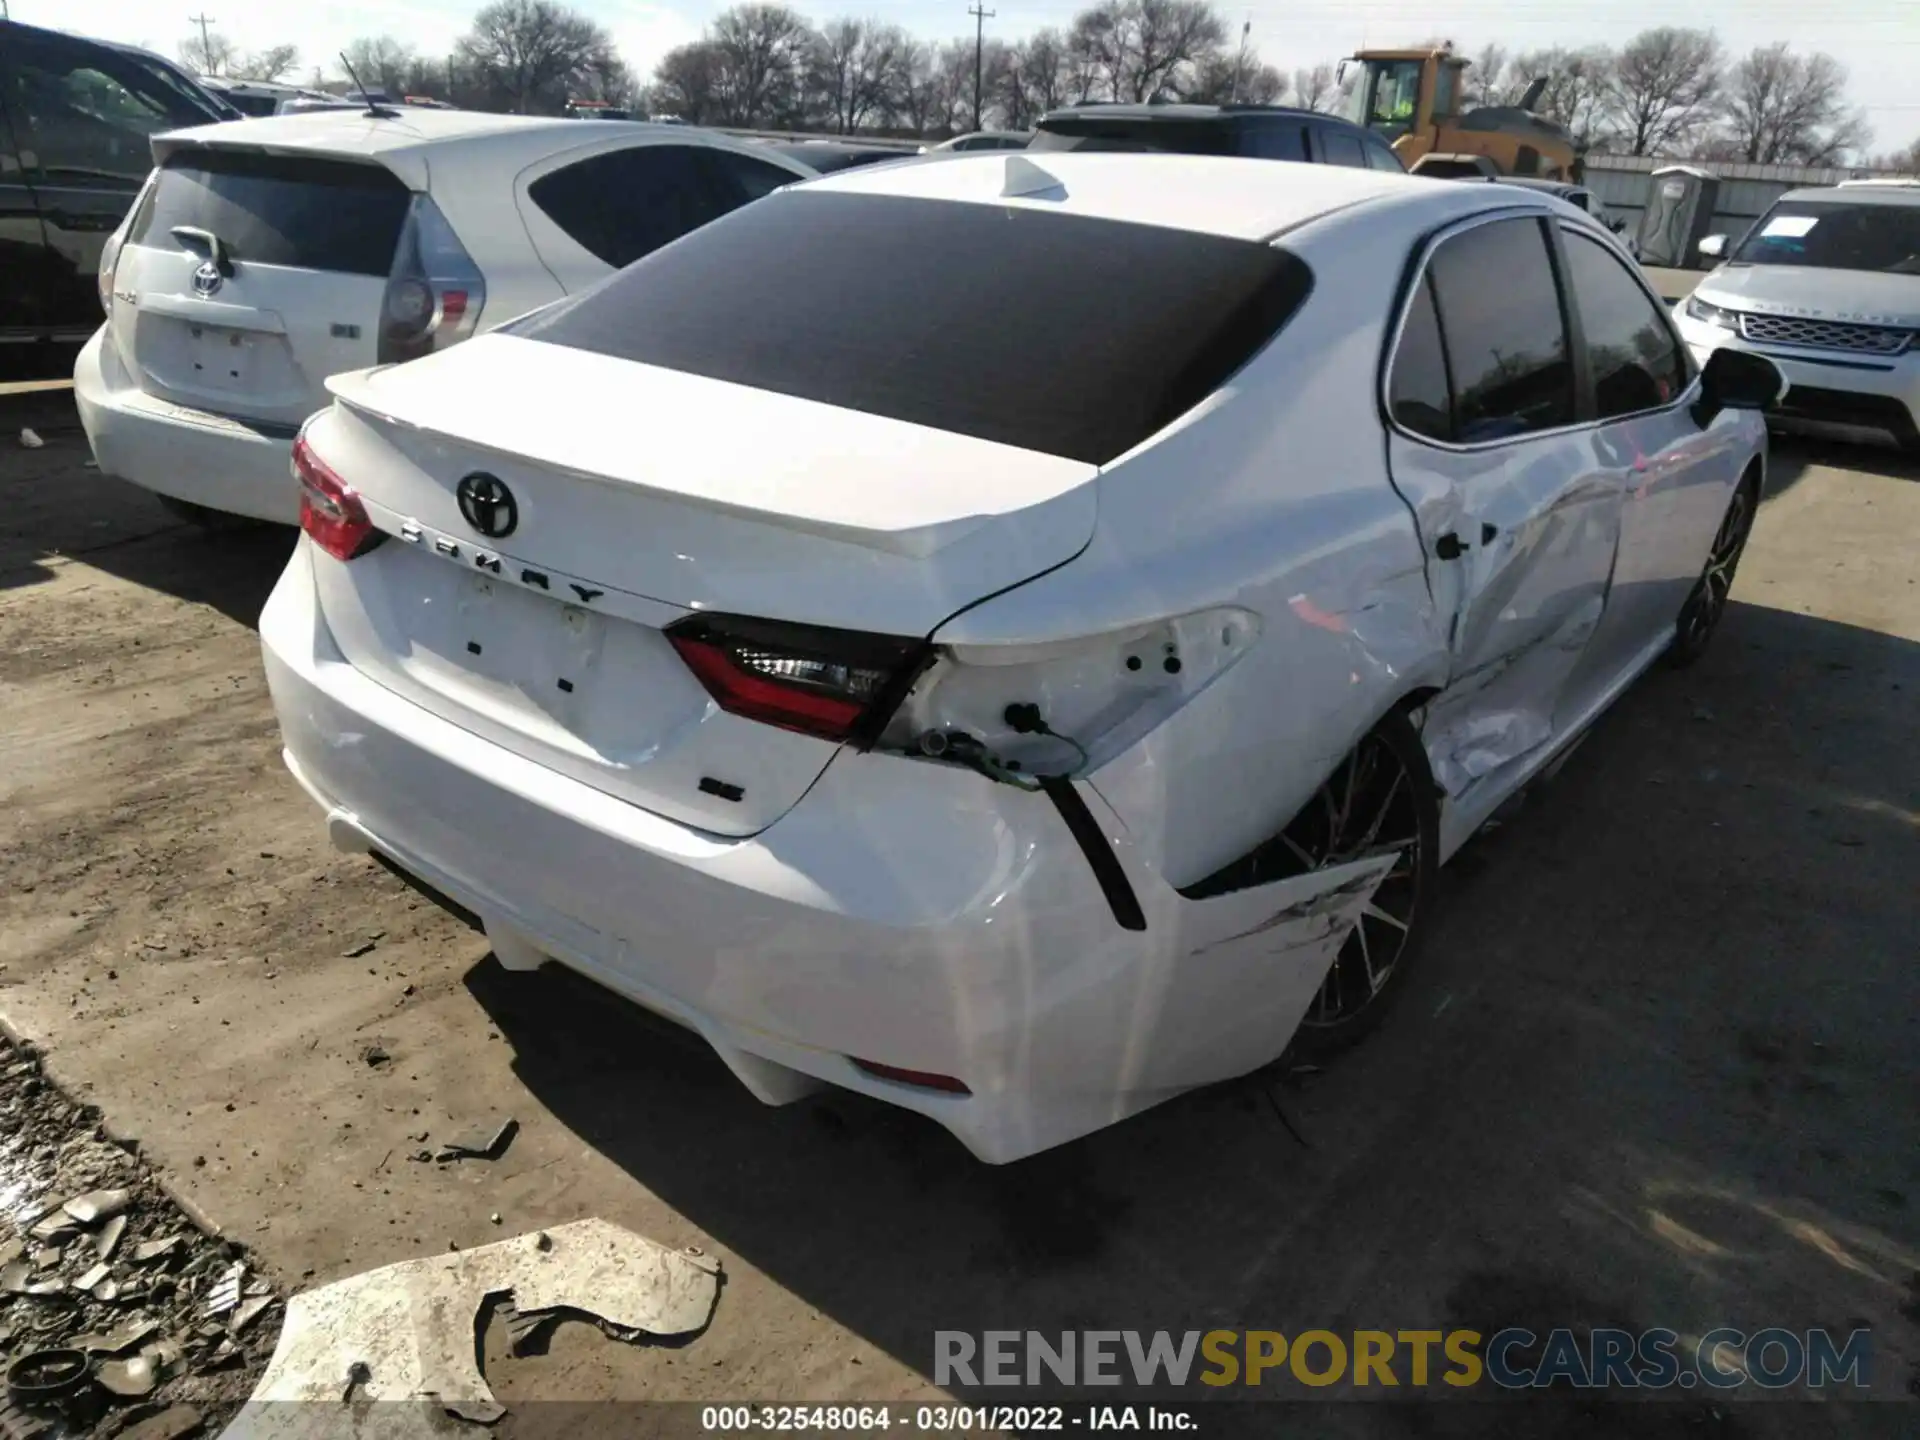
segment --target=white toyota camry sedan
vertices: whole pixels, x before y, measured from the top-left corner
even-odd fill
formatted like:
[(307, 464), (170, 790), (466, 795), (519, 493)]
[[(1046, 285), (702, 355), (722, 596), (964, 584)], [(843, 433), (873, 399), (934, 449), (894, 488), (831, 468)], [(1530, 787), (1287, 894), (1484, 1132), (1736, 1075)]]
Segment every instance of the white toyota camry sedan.
[(1714, 632), (1756, 506), (1778, 373), (1764, 358), (1721, 350), (1698, 372), (1663, 306), (1604, 227), (1527, 190), (1225, 158), (1060, 153), (854, 170), (749, 205), (571, 297), (442, 354), (342, 376), (295, 446), (305, 534), (260, 624), (288, 762), (343, 848), (372, 852), (476, 912), (504, 966), (560, 962), (699, 1032), (756, 1096), (780, 1103), (829, 1082), (923, 1112), (989, 1162), (1013, 1160), (1295, 1051), (1324, 1054), (1369, 1029), (1402, 985), (1428, 922), (1440, 865), (1503, 800), (1552, 763), (1656, 657), (1696, 657)]

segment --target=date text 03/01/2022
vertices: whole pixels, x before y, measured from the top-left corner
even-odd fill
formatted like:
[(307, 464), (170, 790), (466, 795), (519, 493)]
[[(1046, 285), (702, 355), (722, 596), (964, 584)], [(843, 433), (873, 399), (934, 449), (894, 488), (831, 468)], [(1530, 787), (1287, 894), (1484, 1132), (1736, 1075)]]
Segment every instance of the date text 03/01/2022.
[(701, 1408), (701, 1429), (710, 1432), (787, 1431), (849, 1432), (900, 1429), (917, 1432), (998, 1432), (1025, 1433), (1116, 1430), (1191, 1431), (1198, 1428), (1188, 1411), (1154, 1406), (1114, 1405), (880, 1405), (720, 1405)]

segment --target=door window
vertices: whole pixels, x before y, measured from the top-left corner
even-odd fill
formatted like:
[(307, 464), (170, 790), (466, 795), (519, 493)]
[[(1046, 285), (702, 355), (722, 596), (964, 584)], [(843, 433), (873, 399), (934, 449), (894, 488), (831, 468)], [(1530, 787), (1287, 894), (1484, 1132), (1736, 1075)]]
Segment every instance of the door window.
[(1321, 127), (1315, 137), (1322, 163), (1359, 168), (1365, 168), (1368, 163), (1358, 139), (1350, 134), (1327, 127)]
[(647, 145), (599, 154), (556, 169), (531, 183), (527, 192), (536, 205), (575, 242), (607, 264), (620, 269), (734, 208), (717, 195), (701, 158), (704, 148), (681, 145)]
[(1428, 272), (1451, 373), (1455, 441), (1468, 444), (1495, 441), (1570, 424), (1575, 420), (1573, 373), (1560, 301), (1542, 225), (1531, 218), (1505, 220), (1479, 225), (1445, 240), (1434, 252)]
[(1453, 440), (1451, 389), (1443, 345), (1429, 279), (1423, 275), (1411, 300), (1389, 371), (1389, 402), (1393, 420), (1416, 435), (1447, 441)]
[(1601, 420), (1662, 407), (1678, 399), (1688, 383), (1686, 365), (1671, 327), (1624, 265), (1598, 242), (1576, 233), (1564, 233), (1569, 269), (1569, 284), (1579, 310)]
[(1363, 143), (1366, 162), (1370, 168), (1393, 173), (1405, 173), (1405, 167), (1388, 145), (1372, 135), (1368, 135)]
[(9, 34), (13, 65), (13, 84), (8, 107), (19, 133), (20, 148), (35, 155), (39, 172), (55, 185), (136, 188), (153, 167), (149, 139), (153, 133), (206, 122), (209, 117), (146, 68), (105, 47), (15, 28)]
[(1307, 157), (1302, 127), (1295, 123), (1249, 124), (1241, 133), (1241, 153), (1250, 157), (1290, 161), (1305, 161)]

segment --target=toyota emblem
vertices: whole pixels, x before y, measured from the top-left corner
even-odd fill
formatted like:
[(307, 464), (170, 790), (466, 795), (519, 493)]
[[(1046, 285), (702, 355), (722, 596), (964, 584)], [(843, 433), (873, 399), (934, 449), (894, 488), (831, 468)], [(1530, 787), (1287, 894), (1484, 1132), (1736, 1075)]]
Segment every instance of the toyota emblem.
[(210, 297), (220, 289), (223, 283), (223, 276), (218, 266), (210, 259), (200, 264), (192, 274), (192, 283), (195, 293), (203, 297)]
[(496, 477), (484, 472), (472, 472), (458, 482), (456, 493), (461, 514), (476, 532), (490, 538), (503, 538), (513, 533), (518, 523), (517, 502), (508, 487)]

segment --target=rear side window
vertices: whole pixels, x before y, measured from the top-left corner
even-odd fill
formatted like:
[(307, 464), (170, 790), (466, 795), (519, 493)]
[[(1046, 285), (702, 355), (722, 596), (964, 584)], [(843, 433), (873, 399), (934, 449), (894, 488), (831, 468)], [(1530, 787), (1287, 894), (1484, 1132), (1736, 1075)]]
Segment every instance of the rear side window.
[[(723, 199), (730, 199), (735, 206), (762, 198), (785, 185), (799, 182), (802, 177), (774, 165), (730, 151), (714, 148), (705, 151), (702, 156), (720, 188)], [(864, 163), (864, 155), (845, 160), (846, 165)], [(820, 166), (823, 170), (843, 168), (841, 163)]]
[(1625, 267), (1596, 241), (1574, 233), (1564, 233), (1570, 286), (1579, 308), (1600, 419), (1608, 419), (1662, 407), (1678, 399), (1689, 380), (1673, 330)]
[(1272, 123), (1268, 124), (1250, 124), (1242, 131), (1240, 153), (1251, 157), (1289, 161), (1305, 161), (1307, 158), (1303, 127), (1296, 123)]
[(188, 250), (172, 233), (176, 226), (212, 231), (238, 260), (293, 268), (384, 276), (391, 271), (399, 238), (411, 200), (411, 191), (390, 171), (378, 165), (242, 151), (207, 149), (176, 153), (169, 158), (130, 232), (132, 243)]
[(1454, 438), (1463, 443), (1481, 443), (1570, 424), (1575, 420), (1573, 373), (1557, 288), (1541, 223), (1518, 218), (1480, 225), (1444, 241), (1434, 253), (1428, 268), (1453, 381)]
[(1011, 207), (799, 188), (744, 208), (580, 293), (503, 327), (511, 333), (1100, 465), (1135, 446), (1213, 392), (1286, 323), (1308, 294), (1312, 275), (1302, 260), (1272, 246), (1192, 232)]
[(1389, 372), (1389, 404), (1394, 421), (1412, 433), (1445, 442), (1453, 438), (1450, 380), (1429, 278), (1423, 275), (1411, 299)]
[(1322, 127), (1316, 133), (1315, 138), (1320, 154), (1322, 163), (1359, 168), (1365, 168), (1368, 163), (1360, 142), (1355, 136), (1331, 127)]
[(703, 165), (700, 148), (681, 145), (648, 145), (599, 154), (552, 171), (531, 183), (527, 192), (537, 206), (576, 243), (607, 264), (619, 269), (714, 219), (728, 209)]

